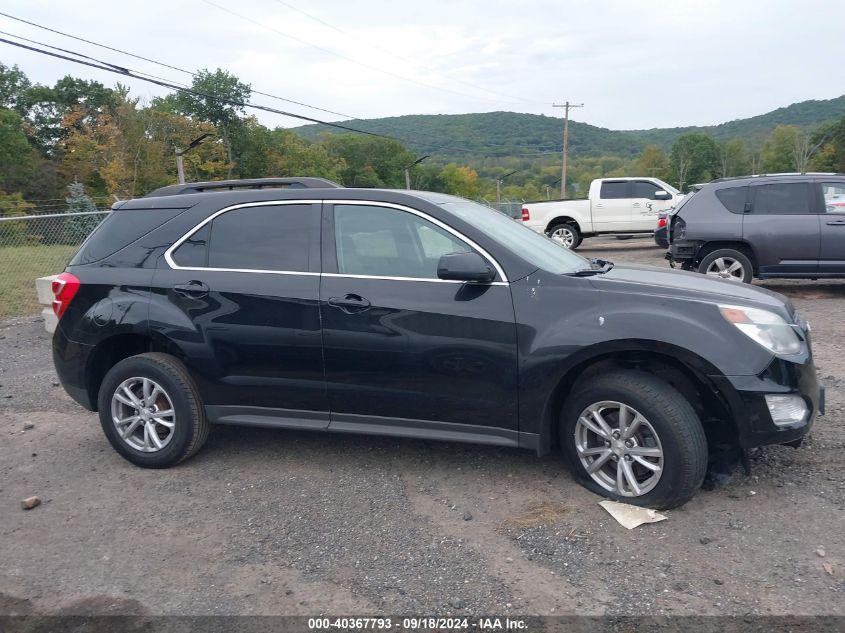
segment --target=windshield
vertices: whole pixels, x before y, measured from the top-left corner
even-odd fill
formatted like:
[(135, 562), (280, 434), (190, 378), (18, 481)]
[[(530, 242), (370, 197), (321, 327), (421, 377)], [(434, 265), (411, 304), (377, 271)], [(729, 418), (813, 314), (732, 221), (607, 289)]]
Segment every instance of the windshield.
[(667, 183), (661, 180), (655, 178), (655, 182), (663, 187), (664, 190), (670, 193), (674, 196), (680, 195), (680, 191)]
[(525, 260), (539, 268), (554, 274), (568, 274), (578, 270), (589, 269), (591, 265), (587, 260), (530, 229), (518, 222), (488, 207), (469, 201), (443, 203), (441, 206), (461, 219), (471, 224), (504, 247), (509, 249)]

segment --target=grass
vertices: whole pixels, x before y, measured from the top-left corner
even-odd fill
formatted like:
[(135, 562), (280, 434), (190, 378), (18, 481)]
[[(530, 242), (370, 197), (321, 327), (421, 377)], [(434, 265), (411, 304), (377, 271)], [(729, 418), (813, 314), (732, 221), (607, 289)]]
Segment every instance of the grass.
[(23, 315), (32, 315), (40, 313), (42, 306), (38, 302), (35, 287), (36, 278), (62, 272), (78, 247), (65, 245), (34, 245), (32, 246), (0, 246), (0, 318)]

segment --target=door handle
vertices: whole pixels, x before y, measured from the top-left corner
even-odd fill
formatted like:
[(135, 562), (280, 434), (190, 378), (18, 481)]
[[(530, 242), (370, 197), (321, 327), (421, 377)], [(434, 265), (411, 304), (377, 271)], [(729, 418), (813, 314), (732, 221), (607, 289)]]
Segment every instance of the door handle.
[(641, 207), (641, 204), (636, 202), (631, 206), (638, 208)]
[(836, 220), (832, 221), (828, 221), (827, 224), (828, 225), (845, 225), (845, 220)]
[(201, 298), (207, 295), (210, 289), (207, 285), (200, 281), (196, 280), (192, 280), (187, 283), (174, 285), (173, 288), (174, 292), (189, 298)]
[(335, 307), (349, 314), (365, 311), (371, 307), (371, 303), (367, 299), (355, 294), (350, 293), (342, 297), (330, 297), (327, 302), (330, 306)]

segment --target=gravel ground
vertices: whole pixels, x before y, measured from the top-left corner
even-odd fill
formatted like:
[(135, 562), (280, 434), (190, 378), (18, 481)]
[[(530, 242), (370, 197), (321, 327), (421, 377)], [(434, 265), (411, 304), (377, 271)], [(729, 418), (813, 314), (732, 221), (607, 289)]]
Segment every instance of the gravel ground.
[[(0, 561), (0, 613), (49, 612), (183, 614), (522, 614), (660, 615), (665, 614), (845, 614), (845, 397), (845, 352), (840, 319), (845, 310), (845, 282), (774, 282), (761, 284), (789, 295), (813, 326), (817, 367), (828, 388), (828, 410), (802, 448), (768, 447), (752, 454), (752, 476), (736, 473), (726, 486), (699, 495), (663, 522), (625, 531), (597, 503), (600, 499), (575, 484), (557, 455), (541, 458), (520, 450), (395, 439), (219, 427), (195, 459), (165, 472), (137, 469), (121, 459), (106, 443), (95, 416), (76, 406), (56, 383), (49, 352), (49, 338), (38, 318), (0, 321)], [(644, 239), (620, 240), (587, 240), (581, 250), (584, 256), (665, 266), (661, 252)], [(21, 499), (39, 494), (44, 504), (28, 512), (20, 509)]]

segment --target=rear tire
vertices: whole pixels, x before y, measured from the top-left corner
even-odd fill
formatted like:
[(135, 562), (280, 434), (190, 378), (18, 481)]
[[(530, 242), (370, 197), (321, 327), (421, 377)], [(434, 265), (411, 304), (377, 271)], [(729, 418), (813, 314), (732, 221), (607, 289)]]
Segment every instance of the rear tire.
[(124, 458), (136, 465), (147, 468), (165, 468), (176, 464), (194, 455), (206, 441), (209, 431), (209, 425), (197, 387), (184, 364), (173, 356), (160, 353), (145, 353), (124, 359), (112, 367), (105, 376), (99, 391), (98, 402), (99, 417), (104, 433), (115, 450)]
[(583, 486), (600, 495), (625, 503), (662, 509), (677, 507), (690, 499), (700, 488), (706, 474), (708, 455), (706, 438), (700, 421), (690, 403), (669, 384), (646, 373), (630, 370), (620, 370), (588, 379), (576, 385), (562, 410), (559, 423), (559, 436), (563, 452), (575, 477)]
[(753, 278), (753, 265), (748, 256), (739, 250), (731, 249), (718, 249), (706, 255), (699, 264), (697, 272), (737, 282), (750, 283)]
[(570, 223), (560, 223), (553, 226), (548, 230), (547, 234), (552, 240), (568, 249), (573, 250), (579, 246), (582, 240), (580, 233), (576, 226)]

